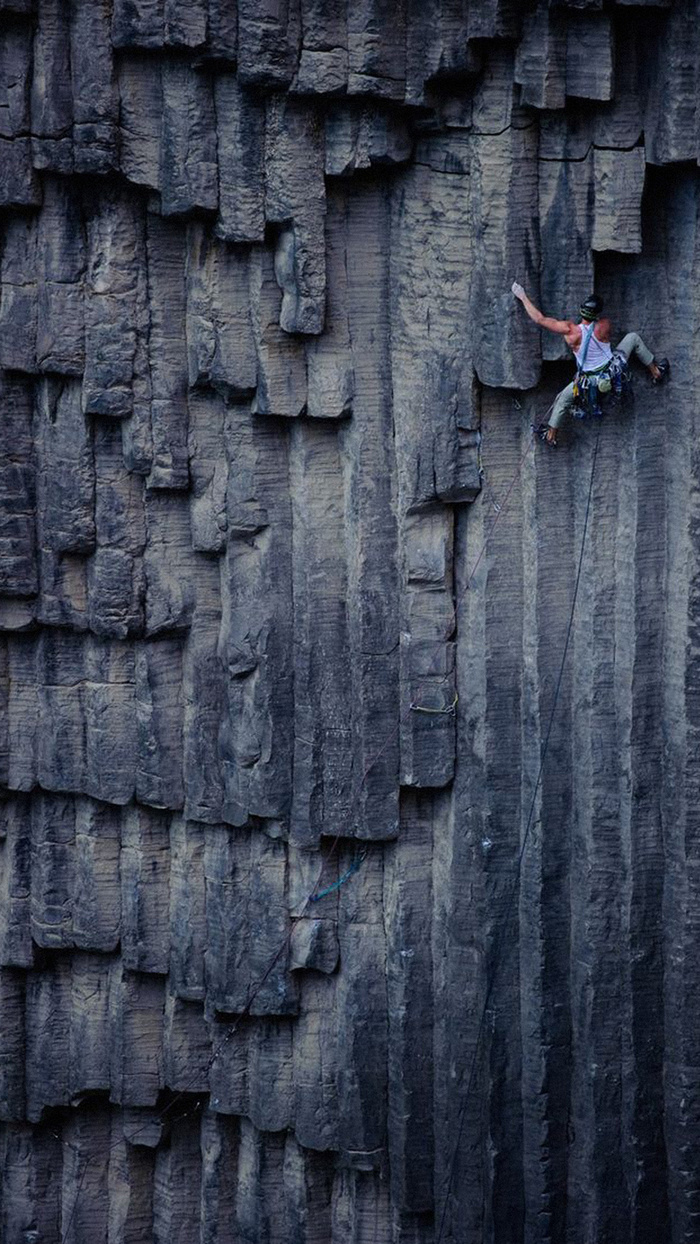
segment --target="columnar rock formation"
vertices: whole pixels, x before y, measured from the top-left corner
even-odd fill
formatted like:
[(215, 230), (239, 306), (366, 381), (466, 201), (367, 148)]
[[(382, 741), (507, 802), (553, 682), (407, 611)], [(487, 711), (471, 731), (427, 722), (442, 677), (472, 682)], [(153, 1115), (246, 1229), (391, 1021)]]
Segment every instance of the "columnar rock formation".
[[(0, 651), (2, 824), (0, 831), (0, 1240), (15, 1244), (696, 1244), (700, 1236), (700, 1001), (698, 967), (700, 466), (696, 449), (699, 280), (698, 5), (527, 4), (507, 0), (217, 0), (0, 0)], [(572, 313), (596, 283), (621, 331), (636, 327), (674, 366), (672, 386), (656, 395), (640, 372), (633, 405), (603, 423), (575, 626), (532, 825), (518, 869), (572, 604), (596, 428), (578, 426), (557, 455), (527, 446), (567, 370), (561, 341), (541, 336), (509, 293), (515, 277), (554, 314)]]

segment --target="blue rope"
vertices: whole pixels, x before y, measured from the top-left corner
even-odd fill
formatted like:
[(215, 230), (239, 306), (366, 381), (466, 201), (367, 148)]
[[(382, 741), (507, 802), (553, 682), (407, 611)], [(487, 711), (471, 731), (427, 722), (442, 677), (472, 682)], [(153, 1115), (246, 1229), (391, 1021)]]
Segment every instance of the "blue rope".
[(337, 890), (352, 876), (358, 871), (362, 863), (366, 857), (366, 852), (363, 851), (358, 854), (348, 870), (335, 882), (322, 890), (318, 893), (311, 896), (310, 901), (316, 902), (331, 893)]

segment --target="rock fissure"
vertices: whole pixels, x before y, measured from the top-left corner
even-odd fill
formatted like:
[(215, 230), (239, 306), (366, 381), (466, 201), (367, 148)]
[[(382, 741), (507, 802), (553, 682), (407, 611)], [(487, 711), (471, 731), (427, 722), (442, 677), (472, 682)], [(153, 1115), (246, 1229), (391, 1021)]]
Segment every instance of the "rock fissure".
[[(694, 1240), (700, 1125), (693, 1072), (698, 1021), (693, 853), (697, 797), (696, 401), (698, 162), (696, 0), (640, 10), (455, 3), (303, 0), (279, 7), (223, 0), (0, 0), (0, 416), (7, 453), (0, 472), (0, 1239), (14, 1241), (303, 1244), (590, 1244)], [(556, 455), (528, 441), (564, 381), (565, 343), (531, 324), (509, 290), (515, 279), (548, 314), (566, 316), (595, 288), (616, 325), (672, 359), (671, 386), (655, 391), (636, 373), (634, 405), (606, 415), (572, 641), (526, 852), (519, 856), (568, 624), (595, 429), (577, 424)], [(504, 902), (518, 878), (511, 933), (503, 935)]]

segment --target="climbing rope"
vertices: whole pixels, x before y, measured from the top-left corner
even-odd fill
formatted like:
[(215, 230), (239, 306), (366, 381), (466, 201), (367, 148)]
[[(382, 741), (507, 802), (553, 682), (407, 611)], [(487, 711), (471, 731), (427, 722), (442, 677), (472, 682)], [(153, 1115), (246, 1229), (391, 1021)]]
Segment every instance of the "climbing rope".
[(599, 421), (594, 447), (578, 564), (565, 641), (536, 780), (533, 790), (526, 826), (516, 865), (515, 874), (506, 905), (506, 910), (494, 951), (493, 970), (488, 984), (477, 1030), (475, 1045), (468, 1079), (458, 1118), (457, 1136), (450, 1163), (447, 1185), (445, 1189), (438, 1233), (434, 1244), (442, 1244), (447, 1216), (447, 1211), (454, 1181), (457, 1160), (461, 1144), (468, 1105), (475, 1078), (477, 1062), (489, 1004), (497, 976), (501, 956), (509, 931), (509, 923), (513, 913), (515, 898), (518, 891), (524, 856), (534, 821), (534, 815), (560, 693), (570, 643), (581, 576), (591, 505), (601, 428)]
[[(362, 850), (342, 877), (324, 889), (319, 888), (328, 864), (343, 836), (337, 834), (322, 858), (316, 882), (296, 913), (291, 916), (289, 930), (271, 959), (264, 973), (252, 988), (241, 1011), (231, 1023), (227, 1032), (211, 1052), (206, 1067), (207, 1076), (228, 1043), (233, 1039), (280, 959), (290, 945), (297, 922), (303, 918), (309, 906), (338, 889), (358, 871), (367, 855), (367, 849)], [(530, 441), (520, 459), (493, 520), (489, 527), (461, 592), (455, 603), (456, 611), (469, 589), (485, 553), (487, 546), (512, 494), (534, 442)], [(363, 789), (371, 771), (397, 736), (411, 712), (422, 712), (456, 714), (458, 699), (456, 695), (453, 704), (444, 709), (432, 709), (411, 703), (399, 718), (398, 723), (363, 770), (356, 795)], [(200, 1068), (171, 1099), (164, 1107), (154, 1112), (149, 1120), (122, 1138), (131, 1143), (152, 1124), (153, 1119), (162, 1120), (185, 1098), (203, 1074)], [(61, 1244), (68, 1244), (70, 1229), (75, 1216), (88, 1168), (96, 1158), (90, 1154), (84, 1161), (72, 1207), (61, 1235)], [(112, 1150), (122, 1143), (121, 1138), (107, 1147), (103, 1154), (107, 1158)], [(448, 674), (432, 688), (438, 687), (448, 679)], [(75, 1153), (77, 1146), (69, 1145)]]
[(337, 890), (358, 871), (367, 854), (366, 849), (357, 854), (354, 861), (344, 874), (335, 882), (318, 892), (311, 895), (310, 902), (316, 902)]

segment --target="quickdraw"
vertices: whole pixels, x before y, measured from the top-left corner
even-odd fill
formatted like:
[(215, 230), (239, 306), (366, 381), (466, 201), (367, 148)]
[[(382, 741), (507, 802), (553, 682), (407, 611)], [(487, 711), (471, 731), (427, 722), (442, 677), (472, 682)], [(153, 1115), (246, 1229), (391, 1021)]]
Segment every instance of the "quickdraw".
[(631, 384), (631, 374), (625, 354), (614, 352), (610, 361), (594, 372), (577, 371), (574, 381), (574, 403), (572, 409), (573, 417), (580, 419), (591, 416), (599, 417), (605, 412), (601, 399), (605, 398), (620, 399), (627, 391)]
[(455, 715), (459, 697), (456, 693), (453, 701), (450, 705), (440, 708), (430, 707), (414, 703), (410, 703), (409, 707), (411, 711), (425, 714), (436, 715)]

